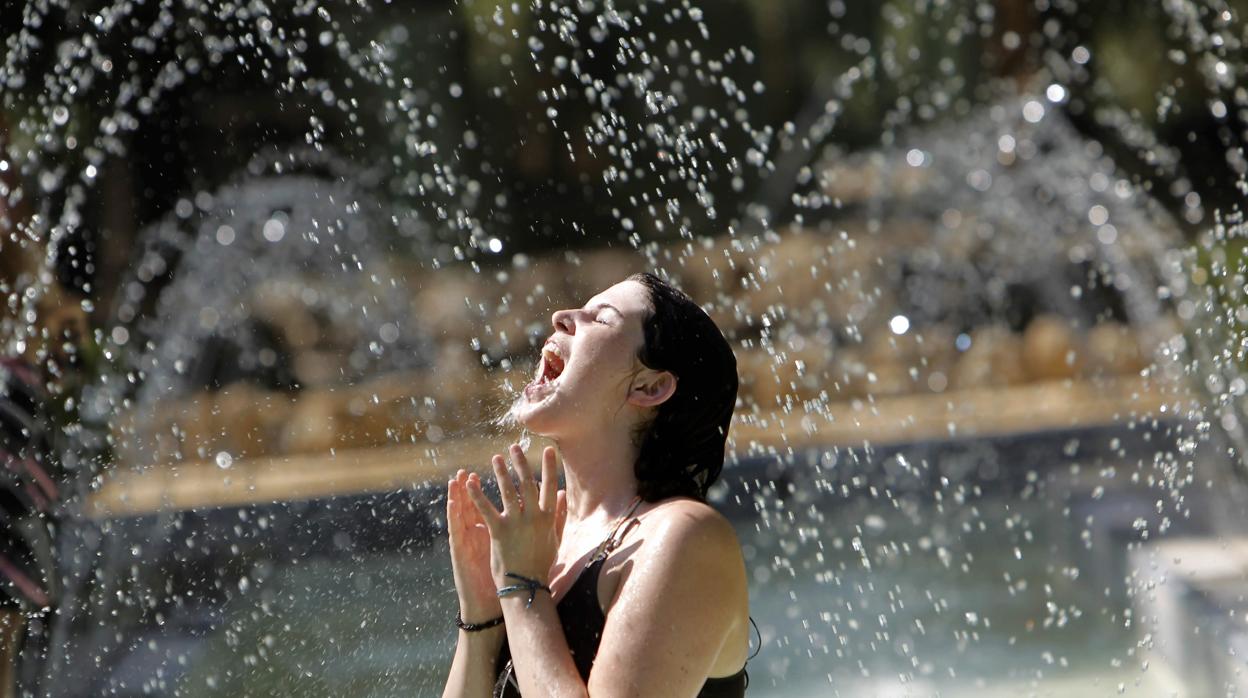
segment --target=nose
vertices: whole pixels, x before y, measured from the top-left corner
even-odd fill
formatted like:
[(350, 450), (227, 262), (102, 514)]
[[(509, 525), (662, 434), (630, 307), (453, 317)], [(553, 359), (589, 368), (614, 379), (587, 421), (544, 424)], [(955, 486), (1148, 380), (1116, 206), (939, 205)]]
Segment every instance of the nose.
[(556, 331), (561, 331), (567, 334), (575, 334), (575, 311), (569, 310), (560, 310), (553, 313), (551, 319), (552, 325)]

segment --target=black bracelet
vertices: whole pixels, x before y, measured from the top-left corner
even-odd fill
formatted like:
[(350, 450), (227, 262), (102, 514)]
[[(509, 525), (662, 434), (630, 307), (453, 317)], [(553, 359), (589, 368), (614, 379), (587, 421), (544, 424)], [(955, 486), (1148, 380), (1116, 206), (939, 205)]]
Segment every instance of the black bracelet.
[(479, 623), (468, 623), (463, 620), (460, 611), (456, 611), (455, 622), (458, 628), (467, 632), (476, 632), (481, 631), (498, 626), (504, 622), (504, 617), (501, 615), (490, 620)]
[(503, 587), (497, 590), (497, 594), (500, 598), (517, 591), (528, 591), (529, 595), (526, 604), (526, 609), (530, 607), (538, 590), (542, 590), (553, 595), (552, 590), (546, 585), (535, 579), (514, 573), (508, 572), (504, 576), (517, 580), (521, 583)]

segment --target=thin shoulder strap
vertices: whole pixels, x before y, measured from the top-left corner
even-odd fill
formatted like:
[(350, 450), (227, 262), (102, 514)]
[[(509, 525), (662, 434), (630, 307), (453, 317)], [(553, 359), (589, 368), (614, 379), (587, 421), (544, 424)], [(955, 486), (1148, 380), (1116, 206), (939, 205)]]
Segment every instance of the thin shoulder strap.
[(629, 530), (639, 523), (639, 519), (632, 516), (642, 501), (640, 497), (636, 497), (627, 512), (615, 525), (608, 536), (598, 547), (586, 566), (602, 560), (618, 547)]

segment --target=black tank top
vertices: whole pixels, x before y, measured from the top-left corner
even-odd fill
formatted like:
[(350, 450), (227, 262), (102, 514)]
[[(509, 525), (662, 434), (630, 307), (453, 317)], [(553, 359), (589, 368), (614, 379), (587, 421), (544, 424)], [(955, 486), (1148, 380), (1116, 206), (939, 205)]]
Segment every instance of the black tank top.
[[(564, 634), (580, 676), (587, 682), (599, 646), (606, 619), (598, 600), (597, 590), (599, 577), (606, 560), (602, 557), (591, 562), (580, 574), (556, 608)], [(748, 676), (744, 665), (741, 670), (731, 676), (707, 678), (697, 698), (743, 698), (748, 684)], [(498, 673), (493, 693), (494, 698), (522, 698), (511, 664), (508, 642), (504, 640), (497, 663)]]

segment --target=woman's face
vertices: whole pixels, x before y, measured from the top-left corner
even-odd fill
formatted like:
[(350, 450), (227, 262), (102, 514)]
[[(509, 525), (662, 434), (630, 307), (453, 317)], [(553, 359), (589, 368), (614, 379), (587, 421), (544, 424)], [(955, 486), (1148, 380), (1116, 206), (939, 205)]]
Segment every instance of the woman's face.
[(633, 379), (643, 367), (636, 357), (644, 341), (643, 321), (650, 311), (648, 290), (637, 281), (623, 281), (595, 295), (581, 309), (561, 310), (552, 314), (553, 333), (544, 344), (536, 374), (513, 406), (512, 413), (520, 423), (535, 433), (555, 437), (587, 429), (595, 429), (608, 422), (618, 423), (619, 410), (626, 404)]

